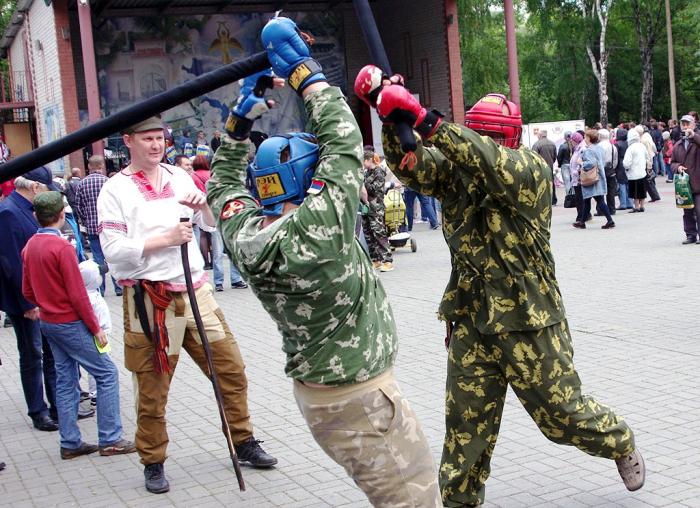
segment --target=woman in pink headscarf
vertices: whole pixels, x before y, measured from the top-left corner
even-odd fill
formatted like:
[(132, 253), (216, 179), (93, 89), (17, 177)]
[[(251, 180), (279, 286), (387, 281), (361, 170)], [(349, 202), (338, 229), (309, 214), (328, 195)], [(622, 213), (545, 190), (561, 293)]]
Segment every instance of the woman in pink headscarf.
[(584, 223), (588, 218), (583, 216), (583, 208), (584, 202), (579, 177), (582, 161), (581, 153), (586, 146), (583, 141), (584, 137), (578, 130), (572, 134), (571, 138), (574, 148), (570, 161), (571, 184), (574, 189), (576, 201), (577, 216), (574, 224)]

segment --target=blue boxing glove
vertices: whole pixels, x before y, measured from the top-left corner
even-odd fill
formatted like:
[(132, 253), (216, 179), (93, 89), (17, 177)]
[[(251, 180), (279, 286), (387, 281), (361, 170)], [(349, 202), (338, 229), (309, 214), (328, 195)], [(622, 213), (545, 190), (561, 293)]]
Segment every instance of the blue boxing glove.
[(237, 140), (243, 140), (248, 138), (254, 122), (270, 109), (271, 104), (263, 98), (266, 89), (273, 89), (273, 77), (271, 68), (246, 77), (241, 83), (241, 88), (239, 98), (230, 113), (225, 126), (225, 130), (230, 137)]
[(287, 78), (290, 86), (299, 94), (310, 84), (321, 81), (326, 81), (321, 65), (315, 60), (310, 57), (310, 49), (296, 25), (291, 19), (283, 17), (275, 17), (268, 22), (263, 29), (261, 36), (271, 64), (276, 74), (281, 77)]

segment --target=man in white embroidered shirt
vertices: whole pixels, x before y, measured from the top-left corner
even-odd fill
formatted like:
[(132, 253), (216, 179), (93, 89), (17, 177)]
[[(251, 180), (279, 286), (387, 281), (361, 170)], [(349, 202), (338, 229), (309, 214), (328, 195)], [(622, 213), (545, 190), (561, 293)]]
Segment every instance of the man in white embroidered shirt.
[[(239, 459), (257, 467), (271, 467), (278, 461), (265, 452), (254, 438), (247, 405), (247, 381), (239, 348), (214, 298), (204, 270), (204, 261), (193, 239), (192, 223), (215, 226), (215, 220), (205, 198), (185, 171), (162, 162), (165, 147), (162, 123), (158, 117), (152, 117), (124, 131), (124, 142), (131, 154), (131, 164), (104, 184), (97, 203), (100, 240), (111, 273), (123, 286), (125, 365), (134, 374), (137, 403), (136, 445), (143, 464), (147, 491), (155, 493), (167, 492), (169, 488), (163, 469), (168, 441), (165, 419), (165, 408), (171, 381), (182, 347), (208, 376), (208, 368), (187, 295), (179, 246), (187, 242), (192, 275), (199, 307), (211, 346), (214, 364), (220, 383), (227, 417)], [(190, 222), (180, 222), (181, 217), (188, 217)]]

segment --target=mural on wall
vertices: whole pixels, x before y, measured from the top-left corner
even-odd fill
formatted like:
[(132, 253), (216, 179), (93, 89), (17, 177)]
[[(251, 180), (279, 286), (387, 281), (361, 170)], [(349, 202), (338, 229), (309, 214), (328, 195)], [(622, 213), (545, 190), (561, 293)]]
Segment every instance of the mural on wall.
[[(57, 104), (44, 108), (42, 117), (43, 119), (43, 131), (44, 143), (47, 144), (62, 137), (61, 121), (60, 114), (60, 108)], [(65, 158), (61, 158), (45, 165), (51, 170), (54, 175), (63, 175), (65, 171)]]
[[(272, 14), (240, 14), (204, 15), (185, 17), (168, 16), (157, 18), (117, 18), (108, 20), (95, 35), (102, 110), (105, 116), (222, 66), (231, 63), (262, 50), (259, 33)], [(165, 112), (163, 118), (173, 130), (176, 141), (187, 130), (193, 139), (199, 130), (204, 131), (210, 140), (215, 130), (221, 130), (229, 112), (229, 105), (237, 98), (239, 87), (237, 83), (216, 90)], [(316, 41), (312, 48), (312, 56), (320, 61), (330, 82), (345, 88), (346, 82), (346, 70), (342, 26), (342, 13), (314, 12), (310, 13), (284, 13), (314, 36)], [(255, 128), (271, 134), (302, 130), (304, 126), (303, 104), (292, 90), (287, 87), (266, 94), (277, 103), (277, 107), (256, 123)]]

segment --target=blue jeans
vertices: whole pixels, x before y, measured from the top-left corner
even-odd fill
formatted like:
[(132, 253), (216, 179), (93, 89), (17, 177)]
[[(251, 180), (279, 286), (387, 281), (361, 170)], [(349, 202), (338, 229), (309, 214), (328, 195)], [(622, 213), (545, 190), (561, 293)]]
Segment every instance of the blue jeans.
[(673, 180), (674, 178), (674, 174), (671, 168), (670, 161), (667, 165), (665, 161), (663, 161), (666, 173), (666, 176), (668, 180)]
[(653, 158), (653, 170), (656, 175), (660, 176), (665, 173), (665, 164), (663, 160), (663, 156), (661, 152), (658, 152)]
[(619, 190), (619, 194), (620, 208), (633, 208), (634, 206), (632, 200), (629, 199), (629, 191), (628, 193), (629, 188), (628, 183), (618, 183)]
[[(103, 265), (105, 261), (104, 255), (100, 244), (99, 235), (88, 234), (88, 240), (93, 257), (93, 260), (99, 265)], [(122, 290), (122, 289), (118, 284), (116, 280), (112, 277), (113, 286), (114, 286), (115, 293)], [(105, 277), (103, 274), (102, 279), (102, 283), (100, 287), (100, 292), (104, 297), (105, 287)]]
[[(56, 374), (54, 364), (54, 358), (48, 342), (41, 332), (39, 322), (28, 319), (21, 314), (13, 314), (7, 313), (16, 334), (19, 356), (19, 365), (21, 381), (26, 403), (28, 408), (28, 416), (33, 419), (39, 418), (50, 414), (54, 418), (56, 410)], [(44, 399), (44, 389), (51, 409), (49, 409)]]
[[(212, 261), (214, 276), (214, 285), (223, 285), (226, 256), (224, 252), (224, 243), (221, 233), (218, 229), (212, 233)], [(241, 281), (242, 278), (235, 265), (231, 261), (230, 266), (230, 283), (233, 284)]]
[(82, 366), (88, 373), (95, 377), (97, 385), (97, 412), (98, 442), (99, 446), (107, 446), (122, 439), (122, 426), (120, 416), (119, 387), (118, 371), (108, 354), (98, 353), (94, 337), (82, 321), (77, 321), (61, 324), (55, 324), (41, 321), (41, 329), (48, 339), (55, 359), (57, 378), (56, 393), (61, 447), (71, 449), (79, 448), (82, 443), (81, 435), (77, 422), (78, 411), (80, 399), (79, 374), (78, 366)]
[(418, 199), (420, 204), (422, 213), (425, 213), (431, 228), (437, 227), (439, 223), (435, 214), (435, 210), (430, 202), (428, 197), (409, 188), (405, 188), (404, 193), (404, 199), (406, 206), (406, 215), (408, 223), (408, 231), (412, 231), (414, 210), (414, 202), (416, 198)]

